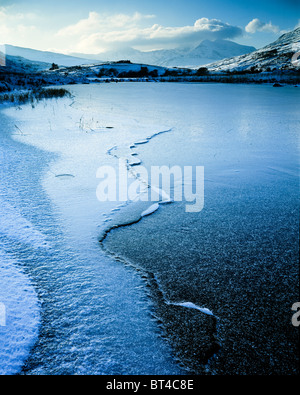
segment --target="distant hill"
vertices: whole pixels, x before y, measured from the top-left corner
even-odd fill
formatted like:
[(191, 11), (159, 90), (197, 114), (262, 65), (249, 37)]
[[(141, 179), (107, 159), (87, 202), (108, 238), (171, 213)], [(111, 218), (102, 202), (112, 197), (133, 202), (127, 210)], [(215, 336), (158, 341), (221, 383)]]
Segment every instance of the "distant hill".
[(1, 68), (0, 71), (8, 71), (21, 73), (32, 72), (36, 72), (48, 69), (51, 67), (51, 64), (49, 63), (34, 61), (26, 59), (20, 56), (16, 56), (6, 55), (5, 58), (5, 62), (6, 66), (5, 68)]
[(78, 65), (91, 63), (90, 59), (85, 59), (80, 57), (76, 57), (47, 51), (41, 51), (28, 48), (19, 47), (10, 45), (5, 45), (5, 51), (7, 56), (16, 57), (20, 57), (28, 60), (34, 62), (39, 62), (48, 65), (54, 63), (60, 66), (70, 67), (74, 66), (78, 66)]

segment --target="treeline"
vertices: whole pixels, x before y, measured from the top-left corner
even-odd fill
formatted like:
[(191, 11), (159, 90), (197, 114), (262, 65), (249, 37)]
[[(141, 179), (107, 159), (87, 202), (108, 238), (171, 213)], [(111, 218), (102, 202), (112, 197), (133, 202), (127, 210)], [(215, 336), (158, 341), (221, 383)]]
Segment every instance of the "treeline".
[[(149, 68), (145, 66), (141, 66), (139, 70), (135, 70), (121, 71), (113, 67), (107, 68), (104, 67), (100, 69), (96, 75), (99, 78), (108, 78), (106, 77), (113, 78), (149, 78), (168, 77), (185, 76), (202, 75), (206, 75), (210, 73), (207, 68), (202, 67), (198, 70), (184, 69), (175, 68), (171, 69), (167, 69), (162, 73), (157, 69), (153, 69), (149, 70)], [(115, 64), (120, 63), (119, 61)], [(121, 62), (124, 63), (124, 61)]]
[(157, 78), (159, 75), (158, 70), (156, 69), (149, 71), (148, 67), (144, 66), (141, 66), (140, 70), (119, 71), (115, 68), (101, 68), (97, 74), (97, 77), (102, 78), (102, 77), (121, 78), (150, 78), (148, 77)]

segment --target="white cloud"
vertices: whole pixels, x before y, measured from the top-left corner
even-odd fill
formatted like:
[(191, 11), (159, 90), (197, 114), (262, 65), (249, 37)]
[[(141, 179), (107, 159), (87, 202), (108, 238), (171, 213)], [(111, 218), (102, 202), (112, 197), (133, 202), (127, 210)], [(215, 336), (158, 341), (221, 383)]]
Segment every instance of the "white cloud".
[(35, 22), (38, 17), (33, 13), (18, 13), (12, 12), (11, 7), (0, 7), (0, 36), (2, 44), (9, 43), (17, 43), (23, 41), (27, 39), (30, 40), (36, 37), (37, 33), (37, 28)]
[(248, 24), (245, 28), (246, 32), (249, 33), (253, 34), (257, 32), (265, 32), (278, 33), (280, 30), (278, 26), (274, 26), (271, 22), (267, 23), (265, 23), (261, 21), (257, 18), (256, 18), (251, 21)]
[(203, 39), (234, 38), (242, 35), (242, 29), (216, 19), (200, 18), (192, 26), (168, 27), (156, 24), (149, 26), (145, 26), (145, 22), (155, 17), (152, 15), (144, 15), (137, 13), (130, 15), (101, 15), (95, 12), (90, 12), (88, 18), (81, 20), (75, 24), (66, 27), (57, 31), (57, 37), (64, 39), (69, 39), (76, 38), (74, 51), (83, 52), (98, 53), (108, 49), (123, 46), (132, 46), (138, 48), (159, 47), (163, 48), (176, 46), (182, 44), (188, 45), (202, 41)]
[(94, 33), (98, 31), (106, 31), (109, 29), (120, 29), (125, 27), (125, 26), (129, 27), (133, 26), (138, 22), (142, 20), (154, 18), (154, 15), (144, 15), (137, 12), (132, 15), (118, 14), (114, 15), (100, 14), (96, 12), (90, 12), (88, 18), (81, 20), (75, 24), (66, 27), (61, 29), (57, 33), (57, 37), (75, 36), (73, 35), (79, 36)]

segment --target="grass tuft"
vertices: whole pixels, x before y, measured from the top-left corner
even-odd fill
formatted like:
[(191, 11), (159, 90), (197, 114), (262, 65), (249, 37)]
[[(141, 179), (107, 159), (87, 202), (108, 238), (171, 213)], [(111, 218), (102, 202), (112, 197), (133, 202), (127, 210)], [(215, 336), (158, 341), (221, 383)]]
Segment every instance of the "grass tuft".
[(71, 97), (71, 93), (67, 90), (63, 88), (42, 88), (38, 89), (35, 89), (31, 91), (24, 92), (20, 92), (0, 94), (0, 103), (8, 102), (13, 103), (19, 104), (34, 103), (44, 99), (60, 98), (67, 97)]

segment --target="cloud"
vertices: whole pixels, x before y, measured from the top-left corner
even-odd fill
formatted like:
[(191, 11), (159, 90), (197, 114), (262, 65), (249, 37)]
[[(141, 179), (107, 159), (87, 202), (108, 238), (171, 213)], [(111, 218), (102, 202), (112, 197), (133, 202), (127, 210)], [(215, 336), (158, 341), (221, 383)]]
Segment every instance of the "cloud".
[(28, 13), (12, 12), (11, 7), (0, 7), (0, 34), (1, 42), (4, 43), (17, 42), (20, 38), (25, 39), (31, 39), (35, 37), (37, 33), (37, 29), (35, 23), (37, 15), (33, 13)]
[(160, 48), (175, 47), (182, 44), (189, 45), (200, 42), (205, 39), (232, 39), (242, 35), (244, 31), (240, 28), (223, 22), (217, 19), (200, 18), (191, 26), (168, 27), (157, 24), (147, 26), (146, 22), (156, 16), (152, 15), (144, 15), (137, 13), (130, 15), (118, 14), (120, 15), (102, 15), (95, 12), (90, 12), (88, 18), (80, 20), (75, 24), (65, 27), (57, 32), (57, 37), (63, 39), (76, 37), (76, 51), (83, 52), (98, 53), (112, 48), (116, 48), (124, 46), (130, 46), (138, 48)]
[(278, 26), (274, 26), (271, 22), (267, 23), (265, 23), (261, 21), (257, 18), (256, 18), (251, 21), (248, 24), (245, 28), (246, 32), (249, 33), (253, 34), (257, 32), (263, 32), (278, 33), (280, 30)]
[(144, 15), (137, 12), (132, 15), (118, 14), (114, 15), (100, 14), (96, 12), (90, 12), (88, 18), (81, 20), (75, 24), (66, 27), (61, 29), (57, 33), (57, 37), (76, 36), (80, 36), (97, 32), (98, 31), (106, 31), (109, 29), (120, 29), (126, 27), (124, 26), (130, 27), (134, 26), (138, 22), (145, 19), (150, 19), (155, 17), (155, 15)]

